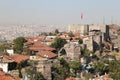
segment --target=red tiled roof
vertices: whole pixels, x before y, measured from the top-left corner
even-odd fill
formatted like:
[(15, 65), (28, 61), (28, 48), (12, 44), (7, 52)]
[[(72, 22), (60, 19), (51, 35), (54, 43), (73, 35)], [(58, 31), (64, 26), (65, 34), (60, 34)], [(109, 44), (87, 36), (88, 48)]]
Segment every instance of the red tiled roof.
[(5, 75), (1, 75), (3, 76), (0, 76), (0, 80), (16, 80), (10, 76)]
[(70, 34), (66, 33), (61, 34), (63, 35), (67, 35), (68, 36)]
[(48, 46), (32, 46), (28, 49), (32, 50), (37, 51), (43, 50), (44, 51), (52, 51), (56, 49), (54, 48), (52, 48)]
[(19, 63), (22, 61), (30, 59), (29, 58), (29, 56), (23, 55), (15, 54), (10, 57), (16, 62)]
[(5, 62), (13, 62), (14, 61), (10, 56), (3, 54), (5, 55), (0, 55), (0, 57), (2, 60), (0, 61)]
[(53, 58), (57, 56), (58, 55), (54, 53), (49, 51), (40, 51), (42, 52), (38, 52), (36, 55), (47, 58), (51, 59), (49, 58)]
[(29, 45), (33, 43), (32, 41), (28, 41), (23, 44), (25, 45)]
[(79, 38), (83, 39), (87, 37), (84, 36), (80, 36), (80, 34), (74, 34), (74, 38)]
[(0, 76), (5, 75), (3, 71), (0, 70)]
[(37, 41), (33, 43), (35, 44), (33, 45), (41, 45), (41, 41)]
[(73, 33), (74, 37), (79, 37), (81, 35), (79, 34), (74, 34)]
[(39, 36), (37, 37), (28, 37), (28, 41), (23, 44), (28, 45), (33, 43), (34, 44), (35, 44), (42, 41), (43, 40), (45, 36)]
[(16, 80), (14, 78), (10, 76), (5, 74), (4, 72), (0, 70), (0, 80)]
[(69, 37), (69, 35), (67, 34), (64, 34), (60, 35), (60, 37)]
[(36, 40), (41, 41), (43, 40), (45, 36), (40, 36), (36, 37), (29, 37), (28, 40), (32, 41)]
[(41, 43), (41, 41), (28, 41), (23, 44), (25, 45), (30, 45), (31, 44), (36, 45), (40, 45)]
[(46, 40), (44, 41), (46, 42), (54, 42), (54, 39), (48, 39)]

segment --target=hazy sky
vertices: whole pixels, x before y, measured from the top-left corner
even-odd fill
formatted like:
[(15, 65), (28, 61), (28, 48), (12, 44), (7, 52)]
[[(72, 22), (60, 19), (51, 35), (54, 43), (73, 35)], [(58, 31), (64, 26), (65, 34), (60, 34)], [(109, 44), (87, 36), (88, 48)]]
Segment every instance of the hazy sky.
[[(100, 24), (104, 22), (107, 23), (111, 23), (111, 22), (115, 23), (119, 23), (120, 25), (120, 0), (0, 0), (0, 24), (70, 24), (87, 23), (91, 23)], [(81, 21), (80, 16), (82, 12), (84, 17)]]

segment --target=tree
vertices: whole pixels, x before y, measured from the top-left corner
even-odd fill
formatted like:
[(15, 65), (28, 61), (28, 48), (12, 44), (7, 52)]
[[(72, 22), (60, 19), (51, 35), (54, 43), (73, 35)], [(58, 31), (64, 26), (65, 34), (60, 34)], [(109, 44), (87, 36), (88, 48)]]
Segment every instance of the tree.
[(111, 77), (115, 80), (119, 80), (120, 78), (120, 61), (114, 60), (116, 61), (111, 61), (109, 64), (109, 73)]
[(83, 43), (83, 40), (80, 38), (76, 38), (76, 40), (79, 40), (78, 43), (81, 44)]
[(58, 34), (59, 32), (59, 30), (57, 28), (55, 31), (55, 34)]
[(93, 78), (94, 76), (94, 75), (90, 73), (86, 73), (84, 74), (85, 80), (89, 80)]
[(50, 45), (50, 46), (54, 48), (58, 51), (68, 42), (64, 39), (62, 39), (58, 37), (56, 37), (54, 41), (55, 42)]
[(8, 44), (3, 44), (1, 45), (0, 46), (0, 52), (4, 52), (8, 47), (9, 49)]
[(65, 73), (62, 66), (57, 64), (52, 64), (51, 71), (52, 69), (52, 80), (60, 80), (58, 79), (64, 80), (64, 75), (65, 77), (64, 73)]
[(26, 69), (25, 70), (28, 76), (29, 80), (46, 80), (42, 74), (42, 73), (37, 71), (36, 65), (38, 64), (38, 61), (31, 61), (33, 60), (29, 61), (29, 65), (30, 67)]
[(71, 31), (67, 34), (71, 37), (73, 37), (74, 36), (72, 31)]
[(22, 61), (19, 63), (17, 63), (16, 69), (18, 69), (19, 75), (20, 78), (24, 77), (23, 76), (21, 71), (23, 67), (24, 67), (28, 66), (28, 62), (23, 60), (24, 61)]
[(65, 59), (62, 58), (58, 61), (60, 61), (60, 65), (55, 63), (52, 64), (52, 70), (51, 68), (52, 72), (52, 80), (64, 80), (71, 75), (68, 74), (70, 73), (69, 68), (69, 64), (67, 63)]
[(35, 67), (31, 69), (26, 69), (27, 74), (29, 75), (29, 79), (32, 80), (46, 80), (42, 74), (41, 73), (36, 71)]
[(89, 56), (89, 55), (91, 52), (87, 49), (82, 49), (81, 51), (81, 55), (85, 56)]
[(43, 35), (46, 36), (49, 35), (45, 32), (43, 32), (39, 35)]
[(109, 70), (108, 66), (106, 66), (104, 62), (100, 61), (96, 61), (98, 62), (95, 62), (93, 66), (94, 66), (95, 70), (95, 72), (101, 74), (101, 75), (106, 73), (107, 71), (108, 73), (108, 68)]
[(21, 54), (23, 51), (24, 44), (26, 41), (27, 40), (23, 37), (19, 37), (13, 40), (14, 45), (13, 48), (15, 52)]
[(80, 74), (81, 68), (81, 63), (78, 61), (71, 61), (69, 64), (70, 69), (72, 69), (73, 74), (76, 74), (73, 76), (77, 76), (78, 71)]
[(50, 32), (49, 33), (48, 35), (50, 36), (54, 36), (54, 33)]
[(60, 61), (60, 65), (61, 65), (65, 67), (69, 68), (69, 65), (67, 61), (63, 58), (61, 58)]
[(33, 79), (38, 80), (46, 80), (43, 75), (39, 72), (36, 72), (35, 78)]
[(22, 71), (22, 63), (18, 63), (17, 66), (17, 68), (19, 72), (19, 77), (22, 78), (23, 77), (22, 74), (21, 69)]

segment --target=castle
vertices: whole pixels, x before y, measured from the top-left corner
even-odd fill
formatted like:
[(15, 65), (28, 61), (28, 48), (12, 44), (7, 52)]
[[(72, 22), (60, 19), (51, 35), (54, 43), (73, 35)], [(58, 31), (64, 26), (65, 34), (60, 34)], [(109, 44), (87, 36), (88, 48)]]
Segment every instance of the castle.
[(70, 32), (70, 31), (74, 33), (78, 33), (82, 36), (86, 36), (83, 40), (83, 44), (85, 44), (88, 50), (89, 49), (91, 51), (95, 52), (96, 50), (100, 50), (101, 53), (102, 49), (102, 46), (101, 46), (104, 41), (109, 42), (110, 41), (109, 32), (109, 26), (107, 25), (100, 26), (94, 25), (87, 25), (73, 24), (74, 25), (69, 25), (68, 28), (68, 32)]

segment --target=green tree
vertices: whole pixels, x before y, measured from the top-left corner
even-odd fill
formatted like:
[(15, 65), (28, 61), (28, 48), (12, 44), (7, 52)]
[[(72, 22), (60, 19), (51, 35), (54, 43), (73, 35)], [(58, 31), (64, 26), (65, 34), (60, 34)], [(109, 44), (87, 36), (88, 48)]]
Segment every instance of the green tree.
[[(34, 80), (46, 80), (43, 75), (39, 72), (34, 73), (36, 74), (34, 78)], [(32, 78), (32, 80), (33, 80), (33, 79)]]
[(9, 49), (8, 44), (3, 44), (1, 45), (0, 46), (0, 52), (4, 52), (8, 47)]
[(111, 77), (115, 80), (119, 80), (120, 78), (120, 61), (118, 61), (114, 60), (116, 61), (111, 61), (109, 64), (109, 73)]
[(83, 40), (80, 38), (76, 38), (76, 40), (79, 40), (78, 43), (81, 44), (83, 43)]
[(58, 34), (59, 32), (59, 30), (57, 28), (55, 31), (55, 34)]
[(73, 37), (74, 36), (72, 31), (71, 31), (67, 34), (71, 37)]
[(16, 53), (21, 54), (23, 51), (24, 44), (26, 41), (27, 40), (23, 37), (19, 37), (13, 40), (14, 45), (13, 48)]
[(56, 37), (54, 41), (55, 42), (50, 45), (50, 46), (54, 48), (58, 51), (68, 42), (64, 39), (62, 39), (58, 37)]
[(95, 76), (94, 75), (90, 73), (86, 73), (84, 74), (85, 80), (87, 80), (91, 79)]
[(22, 74), (21, 69), (22, 71), (22, 63), (18, 63), (20, 64), (17, 64), (17, 68), (19, 72), (19, 77), (22, 78), (23, 77)]
[(39, 72), (37, 72), (35, 67), (31, 68), (33, 69), (26, 69), (27, 74), (29, 75), (29, 79), (32, 80), (46, 80), (43, 75)]
[(49, 33), (48, 35), (50, 36), (54, 36), (54, 33), (50, 32)]
[(89, 56), (89, 55), (91, 52), (87, 49), (81, 49), (81, 55), (85, 56)]
[(54, 63), (52, 65), (52, 80), (64, 80), (68, 77), (70, 76), (70, 71), (69, 64), (64, 58), (60, 58), (62, 59), (59, 59), (60, 64)]
[(60, 61), (60, 65), (61, 65), (68, 68), (69, 66), (68, 62), (63, 58), (61, 58)]
[(49, 35), (45, 32), (43, 32), (39, 35), (43, 35), (46, 36)]
[(77, 76), (77, 73), (80, 73), (81, 69), (81, 63), (78, 61), (71, 61), (69, 64), (69, 66), (72, 71), (71, 71), (73, 74), (73, 76)]
[(22, 71), (21, 73), (22, 68), (28, 66), (28, 62), (26, 61), (22, 61), (19, 63), (17, 63), (16, 69), (18, 69), (19, 75), (20, 78), (24, 77), (22, 75)]
[(52, 74), (52, 80), (60, 80), (58, 79), (64, 80), (64, 76), (63, 78), (64, 74), (62, 74), (63, 70), (62, 66), (54, 63), (54, 65), (53, 63), (51, 68)]
[(104, 73), (108, 72), (109, 69), (108, 66), (106, 66), (104, 62), (100, 61), (96, 61), (98, 62), (95, 62), (93, 66), (94, 66), (95, 70), (95, 72), (101, 74), (106, 74)]
[(42, 74), (42, 73), (37, 71), (36, 66), (38, 63), (38, 61), (29, 61), (28, 63), (30, 67), (26, 69), (25, 70), (28, 76), (29, 80), (46, 80)]

